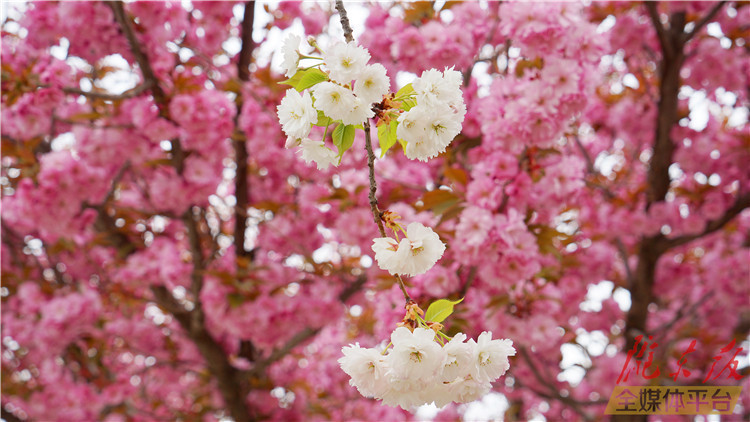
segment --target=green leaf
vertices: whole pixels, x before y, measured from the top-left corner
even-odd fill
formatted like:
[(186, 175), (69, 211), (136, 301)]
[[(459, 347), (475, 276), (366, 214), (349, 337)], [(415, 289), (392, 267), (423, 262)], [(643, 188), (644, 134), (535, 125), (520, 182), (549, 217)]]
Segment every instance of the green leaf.
[(415, 92), (411, 83), (409, 83), (400, 89), (396, 92), (395, 97), (398, 98), (402, 96), (406, 96), (411, 94)]
[(397, 134), (396, 136), (398, 122), (395, 120), (391, 120), (389, 124), (384, 123), (378, 126), (378, 136), (379, 144), (381, 151), (381, 158), (385, 156), (386, 152), (397, 142)]
[(306, 70), (299, 81), (295, 87), (296, 90), (301, 92), (303, 90), (311, 87), (321, 82), (327, 81), (329, 78), (324, 72), (317, 68), (311, 68)]
[(445, 320), (449, 316), (453, 313), (454, 304), (455, 305), (463, 301), (463, 298), (456, 301), (452, 301), (445, 299), (440, 299), (432, 303), (428, 308), (425, 315), (425, 320), (439, 323)]
[(334, 130), (332, 134), (333, 141), (334, 145), (338, 148), (339, 153), (338, 156), (342, 157), (345, 152), (353, 145), (355, 134), (355, 127), (352, 125), (345, 125), (341, 122)]
[(409, 110), (417, 105), (417, 103), (415, 99), (405, 99), (401, 101), (402, 106), (401, 108), (405, 111), (409, 111)]
[(306, 71), (307, 70), (298, 70), (292, 77), (286, 80), (277, 83), (280, 84), (284, 84), (289, 85), (293, 87), (296, 87), (299, 82), (304, 75)]
[(324, 72), (317, 68), (311, 68), (307, 69), (303, 69), (299, 70), (289, 79), (279, 82), (279, 84), (285, 84), (293, 87), (300, 92), (305, 89), (313, 86), (320, 82), (327, 81), (329, 78)]
[(325, 127), (331, 124), (332, 120), (328, 117), (321, 111), (317, 109), (317, 121), (315, 124), (315, 126)]

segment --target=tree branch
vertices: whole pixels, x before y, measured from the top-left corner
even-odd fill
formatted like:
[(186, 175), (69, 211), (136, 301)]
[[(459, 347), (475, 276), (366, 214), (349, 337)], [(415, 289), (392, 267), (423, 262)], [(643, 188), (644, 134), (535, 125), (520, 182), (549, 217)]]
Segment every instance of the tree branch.
[[(243, 104), (242, 91), (237, 94), (237, 114), (235, 118), (235, 135), (233, 141), (236, 162), (235, 191), (236, 203), (234, 208), (235, 214), (234, 239), (235, 253), (238, 258), (248, 258), (251, 254), (245, 248), (245, 244), (247, 225), (247, 210), (250, 200), (250, 195), (248, 179), (248, 163), (249, 155), (247, 149), (247, 140), (246, 135), (238, 126), (239, 118)], [(255, 1), (248, 1), (245, 5), (244, 17), (241, 27), (242, 46), (239, 54), (238, 67), (238, 76), (241, 82), (246, 82), (250, 80), (249, 66), (252, 60), (252, 55), (255, 45), (252, 36), (254, 21)], [(238, 277), (241, 263), (238, 259)]]
[[(381, 237), (386, 237), (385, 229), (382, 220), (382, 214), (379, 209), (376, 195), (377, 187), (374, 167), (375, 157), (372, 146), (371, 135), (371, 129), (369, 120), (366, 120), (363, 124), (365, 135), (365, 146), (367, 154), (369, 174), (369, 201), (374, 220), (378, 227)], [(353, 32), (348, 19), (347, 13), (342, 0), (336, 0), (336, 8), (339, 13), (342, 26), (346, 40), (350, 42), (354, 41)], [(395, 277), (407, 303), (411, 300), (401, 276), (397, 274)]]
[[(191, 209), (187, 209), (182, 219), (187, 229), (193, 263), (193, 270), (191, 274), (191, 291), (195, 307), (189, 313), (189, 318), (167, 301), (164, 292), (158, 289), (154, 292), (156, 297), (176, 311), (175, 317), (191, 339), (195, 343), (216, 381), (228, 412), (235, 422), (253, 421), (255, 417), (250, 413), (245, 400), (248, 391), (247, 384), (240, 375), (239, 371), (231, 365), (227, 356), (220, 344), (212, 337), (205, 327), (204, 316), (200, 300), (200, 294), (203, 284), (204, 259), (199, 236), (198, 228)], [(129, 43), (130, 48), (153, 95), (162, 117), (169, 119), (167, 108), (168, 98), (162, 89), (146, 54), (142, 49), (129, 20), (125, 13), (122, 1), (106, 3), (113, 11), (115, 18)], [(185, 157), (179, 139), (172, 139), (172, 163), (180, 175), (182, 172)]]
[(650, 18), (653, 26), (656, 32), (662, 48), (665, 54), (671, 56), (673, 52), (670, 47), (672, 47), (665, 29), (661, 22), (657, 8), (658, 2), (654, 1), (646, 1), (644, 4)]
[(577, 413), (585, 420), (594, 420), (594, 418), (589, 414), (580, 409), (580, 405), (594, 405), (601, 404), (600, 402), (582, 403), (570, 397), (562, 396), (549, 379), (545, 379), (539, 370), (534, 364), (529, 354), (523, 346), (519, 346), (518, 350), (521, 357), (530, 368), (535, 379), (542, 385), (547, 387), (549, 393), (545, 393), (534, 389), (534, 392), (539, 395), (550, 399), (557, 400), (567, 405)]
[[(647, 176), (647, 208), (654, 202), (662, 201), (665, 197), (670, 185), (669, 168), (673, 162), (673, 157), (675, 146), (670, 137), (671, 130), (678, 119), (678, 96), (680, 85), (680, 70), (684, 61), (683, 44), (680, 39), (684, 26), (684, 13), (677, 13), (672, 16), (669, 32), (665, 32), (658, 19), (653, 22), (655, 27), (659, 28), (663, 56), (660, 65), (659, 97), (658, 110), (654, 139), (653, 152)], [(654, 3), (647, 2), (646, 6), (650, 13), (656, 13), (656, 7)]]
[[(155, 102), (159, 109), (160, 116), (166, 119), (171, 120), (167, 111), (168, 99), (165, 93), (159, 84), (159, 81), (152, 68), (148, 57), (142, 48), (136, 36), (130, 21), (126, 15), (122, 1), (105, 2), (113, 11), (115, 18), (119, 25), (129, 44), (131, 50), (138, 64), (144, 79), (144, 84), (147, 84), (153, 95)], [(170, 140), (172, 158), (174, 166), (178, 174), (182, 174), (184, 167), (184, 163), (185, 155), (178, 138)]]
[(626, 274), (626, 279), (628, 282), (628, 288), (632, 287), (634, 283), (634, 279), (633, 275), (628, 259), (629, 259), (625, 245), (618, 236), (615, 240), (616, 247), (621, 258), (622, 259)]
[(249, 67), (252, 61), (252, 55), (255, 48), (255, 43), (252, 37), (254, 22), (255, 1), (246, 1), (243, 19), (241, 26), (241, 36), (242, 46), (239, 54), (238, 65), (238, 76), (241, 81), (249, 81), (250, 77)]
[(703, 27), (707, 25), (716, 15), (727, 2), (725, 1), (720, 1), (710, 10), (706, 16), (705, 16), (698, 22), (690, 33), (685, 33), (683, 36), (683, 43), (686, 43), (690, 40), (701, 31)]
[(111, 101), (117, 101), (136, 97), (138, 96), (151, 87), (151, 81), (145, 81), (134, 88), (119, 94), (113, 94), (105, 92), (84, 91), (78, 88), (70, 87), (66, 87), (62, 88), (63, 92), (70, 94), (86, 96), (86, 97), (94, 99), (101, 99)]
[(16, 416), (16, 415), (5, 409), (5, 405), (1, 406), (0, 405), (1, 417), (7, 422), (24, 422), (24, 420)]
[[(313, 328), (308, 326), (303, 328), (298, 332), (280, 348), (274, 350), (265, 358), (256, 364), (250, 372), (251, 376), (257, 378), (262, 377), (262, 375), (269, 366), (289, 354), (294, 348), (315, 336), (323, 329), (321, 328)], [(339, 299), (343, 304), (353, 295), (360, 290), (367, 280), (366, 276), (362, 275), (356, 279), (353, 283), (342, 291), (339, 295)]]
[(158, 80), (150, 64), (148, 57), (141, 47), (130, 22), (124, 10), (124, 6), (122, 1), (105, 2), (112, 9), (115, 18), (127, 40), (131, 50), (140, 68), (144, 78), (144, 82), (152, 92), (157, 103), (165, 104), (166, 100), (166, 96), (160, 85)]
[(339, 12), (341, 25), (344, 31), (344, 35), (347, 42), (354, 41), (353, 35), (353, 31), (351, 27), (349, 22), (347, 13), (342, 0), (336, 0), (335, 7), (338, 12)]
[[(668, 31), (662, 26), (654, 3), (647, 2), (645, 6), (659, 35), (662, 51), (662, 57), (659, 63), (660, 76), (658, 109), (655, 124), (653, 152), (647, 173), (646, 200), (647, 211), (653, 203), (664, 200), (671, 184), (669, 168), (673, 162), (675, 146), (670, 137), (671, 130), (678, 120), (678, 94), (680, 87), (680, 70), (685, 58), (683, 50), (682, 34), (685, 26), (685, 12), (677, 12), (672, 15)], [(645, 332), (648, 315), (648, 306), (653, 300), (653, 287), (655, 282), (657, 263), (661, 255), (667, 250), (664, 236), (660, 234), (641, 238), (638, 250), (638, 260), (633, 277), (633, 283), (629, 288), (631, 295), (631, 306), (626, 315), (625, 338), (625, 349), (631, 349), (634, 345), (636, 336)]]
[[(368, 160), (369, 176), (369, 201), (373, 217), (378, 227), (381, 237), (386, 237), (386, 235), (382, 220), (382, 214), (378, 207), (377, 197), (376, 196), (377, 186), (375, 178), (374, 164), (375, 158), (372, 146), (370, 131), (370, 121), (364, 122), (365, 140), (365, 146)], [(407, 291), (403, 280), (400, 275), (396, 274), (397, 281), (407, 303), (411, 301), (410, 296)]]
[(381, 237), (386, 237), (385, 229), (382, 220), (382, 213), (379, 209), (376, 195), (377, 187), (375, 176), (375, 171), (374, 167), (375, 157), (372, 146), (370, 131), (370, 126), (369, 122), (365, 122), (364, 128), (365, 134), (365, 147), (367, 154), (369, 174), (369, 202), (375, 223), (377, 224)]
[(295, 347), (315, 336), (323, 329), (319, 328), (304, 327), (281, 347), (272, 351), (269, 356), (263, 359), (254, 366), (250, 372), (250, 376), (254, 378), (260, 378), (268, 367), (272, 364), (281, 359), (291, 352)]
[(661, 326), (657, 328), (652, 332), (655, 334), (665, 333), (669, 332), (676, 323), (685, 316), (693, 313), (704, 303), (716, 293), (712, 291), (710, 291), (693, 304), (686, 308), (686, 304), (679, 308), (672, 319)]
[(705, 229), (701, 233), (681, 236), (667, 239), (666, 244), (667, 249), (683, 245), (697, 239), (717, 231), (724, 227), (728, 223), (738, 215), (745, 209), (750, 207), (750, 193), (746, 193), (738, 196), (733, 204), (722, 216), (717, 219), (707, 222)]

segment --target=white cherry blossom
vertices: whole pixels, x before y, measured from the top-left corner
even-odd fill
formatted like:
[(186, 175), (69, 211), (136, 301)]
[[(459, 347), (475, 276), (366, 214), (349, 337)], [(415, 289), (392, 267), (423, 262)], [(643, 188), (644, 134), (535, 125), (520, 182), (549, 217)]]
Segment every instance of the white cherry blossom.
[(429, 329), (418, 327), (413, 332), (405, 327), (398, 327), (391, 335), (391, 341), (393, 345), (393, 349), (386, 358), (393, 374), (401, 378), (428, 380), (433, 379), (441, 368), (445, 357), (445, 352), (434, 340), (435, 332)]
[(481, 398), (488, 393), (492, 387), (490, 382), (484, 382), (473, 379), (470, 375), (466, 377), (457, 379), (451, 383), (451, 394), (455, 402), (465, 403), (472, 402)]
[(288, 137), (297, 139), (306, 137), (310, 133), (311, 125), (317, 121), (317, 113), (313, 105), (311, 95), (306, 91), (302, 95), (294, 89), (289, 89), (279, 105), (277, 107), (277, 114), (283, 130)]
[(363, 122), (371, 112), (364, 107), (360, 99), (357, 98), (352, 91), (332, 82), (323, 82), (316, 85), (313, 89), (313, 94), (315, 98), (315, 107), (323, 112), (327, 116), (334, 120), (340, 120), (345, 124), (358, 124)]
[(358, 78), (362, 73), (370, 58), (370, 54), (367, 49), (357, 45), (354, 41), (346, 43), (338, 43), (331, 45), (323, 55), (324, 62), (329, 70), (330, 79), (342, 84), (348, 84), (353, 80)]
[(364, 397), (372, 397), (383, 394), (389, 387), (386, 378), (387, 367), (385, 365), (385, 357), (375, 349), (361, 348), (358, 343), (342, 349), (344, 356), (338, 360), (342, 370), (350, 376), (350, 385), (355, 386)]
[[(401, 248), (399, 243), (394, 239), (387, 237), (382, 238), (377, 238), (373, 239), (372, 249), (375, 253), (375, 259), (381, 269), (388, 271), (393, 275), (395, 275), (400, 267), (406, 253), (408, 246)], [(408, 242), (408, 239), (403, 239), (402, 242)]]
[(387, 271), (393, 275), (400, 274), (412, 276), (425, 273), (442, 257), (445, 247), (437, 234), (431, 229), (417, 222), (408, 224), (406, 231), (406, 237), (397, 243), (393, 238), (374, 238), (372, 248), (375, 253), (375, 258), (380, 268)]
[(385, 67), (380, 64), (373, 64), (365, 67), (361, 74), (357, 76), (354, 86), (354, 94), (366, 104), (379, 103), (382, 99), (389, 91), (390, 83)]
[(305, 162), (309, 164), (314, 161), (319, 170), (325, 170), (329, 165), (337, 166), (338, 159), (336, 153), (330, 149), (326, 147), (322, 141), (316, 141), (306, 138), (301, 140), (298, 151)]
[[(512, 340), (506, 339), (502, 339), (492, 340), (492, 333), (485, 331), (480, 334), (474, 347), (474, 357), (475, 363), (472, 375), (477, 380), (492, 382), (504, 374), (509, 369), (510, 365), (508, 358), (510, 356), (514, 356), (516, 352), (512, 344)], [(474, 341), (470, 339), (470, 344)]]
[[(452, 402), (465, 403), (479, 399), (491, 390), (491, 381), (497, 380), (498, 368), (504, 373), (507, 368), (507, 357), (516, 354), (509, 340), (492, 340), (489, 332), (482, 333), (478, 342), (471, 340), (465, 343), (466, 335), (462, 333), (456, 334), (451, 341), (442, 346), (436, 342), (434, 330), (418, 326), (413, 331), (403, 326), (395, 329), (391, 335), (392, 348), (385, 355), (378, 350), (361, 348), (358, 344), (346, 346), (342, 350), (344, 356), (338, 360), (342, 368), (351, 377), (350, 384), (358, 389), (363, 396), (376, 398), (391, 406), (398, 406), (411, 411), (416, 407), (434, 402), (439, 408)], [(488, 367), (492, 362), (501, 363), (497, 368), (491, 367), (487, 375)]]
[(415, 91), (418, 104), (432, 107), (438, 105), (452, 105), (463, 102), (463, 99), (460, 87), (462, 82), (462, 77), (460, 72), (456, 71), (451, 68), (441, 72), (435, 69), (430, 69), (423, 72), (420, 77), (415, 80), (412, 85)]
[(285, 39), (282, 45), (282, 56), (283, 58), (282, 67), (285, 71), (285, 76), (291, 77), (296, 73), (300, 60), (300, 56), (298, 51), (301, 41), (301, 37), (290, 33)]
[(442, 372), (441, 381), (446, 382), (450, 382), (456, 379), (470, 374), (473, 355), (473, 350), (471, 344), (465, 343), (466, 335), (462, 333), (458, 333), (443, 347), (446, 353), (446, 359), (443, 366)]

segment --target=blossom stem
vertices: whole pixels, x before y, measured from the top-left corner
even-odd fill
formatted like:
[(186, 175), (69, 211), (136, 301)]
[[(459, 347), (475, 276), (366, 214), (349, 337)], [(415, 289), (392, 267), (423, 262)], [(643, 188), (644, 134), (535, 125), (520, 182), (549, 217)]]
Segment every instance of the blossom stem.
[(439, 336), (441, 336), (446, 339), (449, 340), (450, 340), (453, 338), (440, 331), (439, 330), (435, 332), (437, 332)]
[[(369, 180), (370, 184), (369, 199), (373, 216), (382, 237), (386, 237), (384, 226), (382, 220), (381, 213), (379, 210), (376, 196), (377, 186), (375, 178), (374, 166), (375, 156), (373, 151), (370, 130), (370, 121), (364, 122), (365, 144), (367, 154), (369, 171)], [(410, 296), (407, 291), (401, 276), (397, 274), (395, 277), (407, 303), (411, 300)]]
[(402, 101), (408, 99), (416, 98), (416, 94), (412, 93), (408, 93), (410, 94), (404, 94), (397, 97), (393, 98), (393, 101)]
[(329, 118), (327, 118), (327, 124), (326, 124), (324, 133), (322, 141), (325, 142), (327, 135), (328, 131), (331, 121), (331, 119)]
[[(382, 220), (382, 215), (378, 208), (376, 193), (377, 188), (374, 171), (374, 166), (375, 156), (373, 151), (370, 130), (370, 120), (363, 122), (363, 127), (365, 134), (365, 144), (368, 162), (370, 187), (369, 194), (369, 200), (373, 216), (382, 237), (386, 237), (385, 229)], [(354, 41), (353, 32), (348, 19), (347, 13), (342, 0), (336, 0), (335, 7), (339, 14), (346, 41), (350, 42)], [(407, 303), (411, 301), (410, 295), (408, 294), (401, 276), (397, 274), (396, 279)]]

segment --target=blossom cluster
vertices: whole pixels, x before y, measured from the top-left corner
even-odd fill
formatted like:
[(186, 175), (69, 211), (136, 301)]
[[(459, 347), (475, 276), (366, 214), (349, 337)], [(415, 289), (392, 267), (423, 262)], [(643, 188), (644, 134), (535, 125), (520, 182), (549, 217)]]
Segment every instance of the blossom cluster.
[(407, 410), (417, 406), (434, 402), (440, 408), (452, 402), (464, 403), (477, 400), (490, 391), (492, 382), (503, 376), (510, 366), (508, 357), (516, 355), (510, 339), (492, 340), (492, 332), (482, 332), (476, 342), (472, 339), (466, 341), (466, 335), (460, 332), (442, 346), (435, 341), (436, 332), (429, 328), (417, 327), (413, 331), (401, 325), (391, 335), (392, 348), (385, 354), (374, 348), (363, 348), (356, 344), (343, 348), (344, 357), (338, 360), (343, 370), (351, 377), (350, 384), (356, 387), (363, 396), (376, 398), (391, 406), (399, 406)]
[(412, 276), (422, 274), (429, 270), (442, 256), (446, 246), (441, 242), (439, 237), (432, 229), (414, 221), (408, 225), (405, 231), (406, 236), (399, 241), (389, 237), (374, 238), (372, 248), (375, 253), (375, 258), (380, 268), (388, 271), (393, 275), (400, 274)]
[(456, 135), (460, 133), (466, 109), (460, 88), (462, 81), (462, 74), (451, 67), (441, 72), (434, 69), (426, 70), (412, 84), (416, 97), (417, 105), (401, 115), (398, 119), (399, 125), (397, 131), (398, 138), (403, 139), (406, 143), (405, 153), (408, 158), (423, 161), (436, 156), (444, 151)]
[[(332, 44), (319, 58), (300, 53), (301, 38), (291, 34), (284, 42), (282, 52), (284, 60), (282, 65), (289, 80), (282, 82), (291, 86), (277, 108), (277, 114), (283, 130), (287, 137), (286, 148), (299, 147), (298, 151), (307, 163), (315, 162), (320, 171), (336, 164), (353, 142), (355, 132), (367, 119), (378, 118), (380, 148), (383, 154), (399, 140), (407, 157), (424, 161), (443, 152), (460, 131), (466, 111), (461, 90), (462, 74), (451, 68), (442, 72), (432, 69), (423, 72), (421, 76), (394, 94), (390, 93), (390, 81), (384, 66), (378, 63), (368, 64), (371, 56), (368, 50), (354, 42)], [(324, 144), (331, 124), (337, 124), (332, 136), (334, 145), (338, 148), (338, 154)], [(309, 139), (313, 125), (325, 128), (322, 141)], [(304, 69), (300, 67), (300, 60), (315, 60), (320, 62)], [(317, 48), (315, 41), (309, 43)]]

